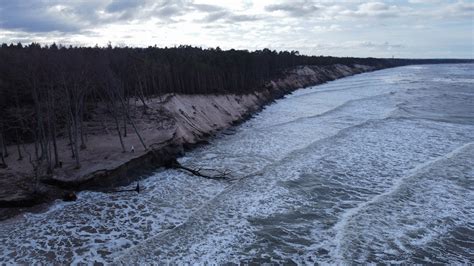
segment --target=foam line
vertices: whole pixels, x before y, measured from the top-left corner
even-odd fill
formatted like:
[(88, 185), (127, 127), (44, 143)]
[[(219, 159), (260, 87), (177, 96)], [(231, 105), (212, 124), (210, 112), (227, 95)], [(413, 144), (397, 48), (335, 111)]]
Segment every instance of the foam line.
[(403, 184), (407, 179), (411, 178), (416, 176), (427, 168), (435, 164), (440, 162), (451, 158), (465, 149), (474, 144), (474, 142), (469, 142), (453, 150), (452, 151), (433, 160), (420, 164), (413, 169), (406, 175), (396, 181), (396, 183), (385, 192), (373, 197), (368, 201), (359, 204), (357, 207), (350, 209), (342, 214), (340, 219), (333, 227), (336, 233), (334, 240), (336, 244), (335, 248), (330, 254), (337, 260), (343, 260), (343, 254), (341, 254), (341, 247), (347, 226), (350, 220), (363, 209), (368, 206), (372, 204), (377, 203), (385, 197), (390, 195), (397, 191)]
[(376, 95), (370, 96), (368, 96), (357, 99), (348, 100), (332, 108), (321, 113), (309, 116), (299, 117), (293, 120), (281, 123), (275, 124), (267, 127), (256, 129), (263, 131), (268, 130), (275, 127), (282, 126), (299, 122), (309, 119), (320, 117), (331, 114), (340, 110), (354, 103), (361, 102), (374, 99), (385, 97), (390, 95), (390, 93), (385, 93)]

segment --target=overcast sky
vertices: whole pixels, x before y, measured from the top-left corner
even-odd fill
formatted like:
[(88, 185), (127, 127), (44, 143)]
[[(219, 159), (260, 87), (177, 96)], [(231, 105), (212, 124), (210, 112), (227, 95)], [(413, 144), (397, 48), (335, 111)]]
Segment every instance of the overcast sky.
[(23, 42), (55, 43), (89, 46), (97, 45), (104, 46), (110, 41), (114, 46), (124, 45), (145, 47), (150, 45), (165, 46), (186, 45), (256, 50), (264, 48), (279, 50), (297, 50), (304, 54), (317, 55), (352, 56), (439, 58), (474, 58), (474, 0), (396, 0), (378, 1), (274, 0), (137, 0), (0, 0), (0, 42)]

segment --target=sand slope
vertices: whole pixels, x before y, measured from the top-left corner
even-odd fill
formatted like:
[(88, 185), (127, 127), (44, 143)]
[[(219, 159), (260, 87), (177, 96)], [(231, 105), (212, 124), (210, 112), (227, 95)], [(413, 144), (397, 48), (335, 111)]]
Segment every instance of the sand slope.
[[(107, 122), (107, 118), (99, 109), (96, 116), (86, 123), (88, 131), (87, 142), (87, 149), (80, 151), (81, 168), (76, 170), (66, 139), (59, 139), (59, 153), (63, 163), (63, 167), (55, 170), (53, 175), (41, 177), (50, 184), (40, 183), (38, 190), (40, 194), (34, 193), (32, 167), (27, 158), (18, 161), (14, 146), (9, 147), (10, 155), (7, 159), (8, 169), (0, 169), (0, 207), (30, 206), (39, 202), (61, 197), (65, 189), (86, 189), (90, 187), (83, 184), (92, 184), (96, 187), (102, 185), (109, 186), (111, 180), (118, 179), (123, 182), (132, 181), (129, 171), (151, 164), (156, 167), (170, 156), (177, 156), (182, 150), (182, 146), (197, 143), (204, 140), (216, 132), (228, 128), (237, 122), (242, 121), (270, 102), (296, 89), (359, 73), (375, 70), (375, 67), (360, 65), (349, 66), (341, 65), (330, 65), (328, 66), (302, 66), (286, 72), (282, 78), (269, 81), (265, 87), (257, 90), (253, 93), (241, 95), (230, 94), (220, 95), (181, 95), (171, 94), (149, 99), (147, 103), (148, 109), (145, 115), (141, 103), (135, 102), (130, 108), (131, 115), (147, 146), (146, 151), (130, 125), (127, 130), (128, 134), (124, 141), (127, 152), (122, 152), (118, 136), (111, 122)], [(33, 153), (33, 144), (25, 145), (25, 149)], [(134, 152), (129, 151), (134, 147)]]

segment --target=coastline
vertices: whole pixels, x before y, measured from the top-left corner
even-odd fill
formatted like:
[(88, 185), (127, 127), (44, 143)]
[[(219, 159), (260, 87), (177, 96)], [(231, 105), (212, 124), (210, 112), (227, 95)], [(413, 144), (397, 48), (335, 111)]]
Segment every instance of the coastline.
[[(253, 93), (241, 95), (232, 94), (214, 95), (192, 95), (170, 94), (148, 100), (149, 111), (146, 117), (136, 118), (142, 136), (148, 149), (143, 148), (138, 137), (131, 131), (126, 140), (128, 147), (135, 147), (134, 152), (123, 153), (119, 147), (117, 137), (110, 133), (91, 135), (88, 141), (88, 147), (83, 153), (83, 158), (87, 158), (80, 169), (75, 169), (65, 159), (65, 166), (57, 170), (53, 175), (42, 178), (37, 193), (32, 192), (31, 179), (28, 175), (29, 169), (25, 166), (27, 162), (13, 164), (8, 169), (0, 169), (0, 174), (5, 176), (1, 182), (5, 184), (0, 192), (0, 220), (4, 220), (23, 212), (37, 209), (63, 197), (64, 193), (71, 191), (92, 190), (101, 190), (106, 191), (117, 186), (129, 184), (138, 179), (137, 169), (155, 169), (166, 165), (180, 156), (187, 150), (206, 141), (216, 133), (243, 122), (272, 102), (297, 89), (315, 85), (356, 74), (382, 69), (391, 66), (382, 66), (374, 67), (362, 65), (347, 66), (343, 65), (329, 65), (327, 66), (301, 66), (286, 72), (282, 78), (272, 80), (266, 84), (264, 88)], [(136, 105), (136, 117), (140, 116), (141, 105)], [(64, 143), (64, 155), (69, 151)], [(15, 160), (12, 155), (11, 162)]]

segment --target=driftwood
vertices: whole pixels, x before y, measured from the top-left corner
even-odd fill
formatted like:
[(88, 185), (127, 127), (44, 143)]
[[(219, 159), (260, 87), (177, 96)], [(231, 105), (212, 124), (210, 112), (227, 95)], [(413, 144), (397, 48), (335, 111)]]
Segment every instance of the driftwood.
[(138, 181), (136, 186), (135, 189), (119, 190), (117, 190), (111, 191), (115, 193), (116, 192), (131, 192), (136, 191), (134, 192), (140, 193), (140, 187)]
[[(226, 169), (222, 170), (212, 169), (208, 169), (200, 168), (194, 169), (181, 165), (178, 161), (174, 160), (170, 166), (171, 168), (180, 169), (197, 176), (209, 179), (221, 180), (228, 179), (232, 179), (231, 175), (231, 171)], [(216, 173), (214, 174), (210, 174), (210, 172)], [(205, 173), (208, 172), (209, 174)]]

